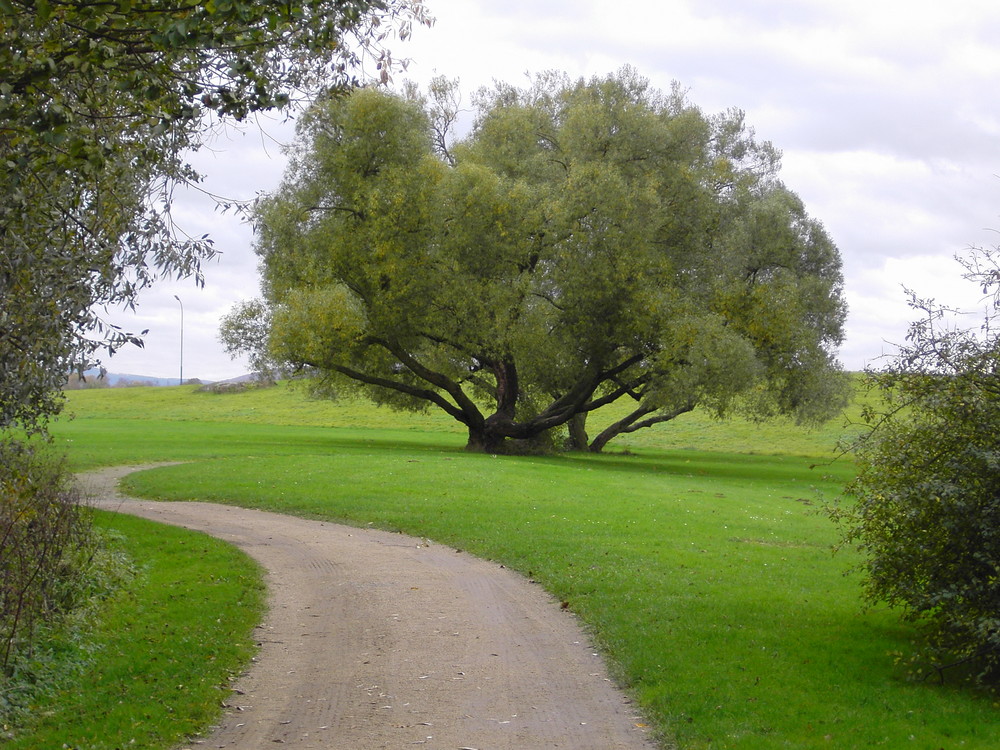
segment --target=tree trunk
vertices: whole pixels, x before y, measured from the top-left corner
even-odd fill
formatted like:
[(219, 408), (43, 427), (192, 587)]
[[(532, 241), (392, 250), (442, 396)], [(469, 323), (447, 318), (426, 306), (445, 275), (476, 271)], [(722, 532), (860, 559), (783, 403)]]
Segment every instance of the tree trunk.
[(504, 445), (508, 437), (498, 432), (492, 425), (485, 423), (475, 427), (470, 426), (466, 448), (467, 451), (494, 454), (504, 453)]
[(474, 452), (482, 452), (492, 454), (548, 454), (553, 452), (554, 446), (550, 429), (541, 427), (531, 422), (517, 423), (499, 414), (494, 414), (478, 426), (469, 426), (469, 435), (466, 450)]
[(584, 451), (588, 450), (589, 437), (586, 428), (587, 413), (583, 412), (574, 415), (567, 424), (569, 432), (569, 449), (575, 451)]

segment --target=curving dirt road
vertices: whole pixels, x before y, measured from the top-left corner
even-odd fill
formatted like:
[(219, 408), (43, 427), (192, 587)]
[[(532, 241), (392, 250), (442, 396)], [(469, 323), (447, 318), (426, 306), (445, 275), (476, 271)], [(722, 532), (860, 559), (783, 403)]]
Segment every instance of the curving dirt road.
[(239, 546), (266, 568), (270, 608), (257, 634), (262, 648), (248, 673), (238, 682), (219, 728), (188, 746), (248, 750), (281, 747), (365, 750), (421, 747), (445, 750), (540, 750), (547, 747), (580, 750), (653, 750), (637, 712), (614, 686), (601, 659), (593, 652), (577, 622), (538, 586), (498, 565), (415, 538), (215, 504), (141, 501), (117, 493), (118, 478), (141, 467), (118, 467), (80, 476), (96, 506), (203, 531)]

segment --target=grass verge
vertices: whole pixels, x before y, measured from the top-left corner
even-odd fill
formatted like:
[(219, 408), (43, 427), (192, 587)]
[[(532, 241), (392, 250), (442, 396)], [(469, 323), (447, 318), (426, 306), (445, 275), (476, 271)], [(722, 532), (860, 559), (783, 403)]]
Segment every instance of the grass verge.
[(995, 747), (1000, 713), (988, 698), (966, 691), (911, 684), (894, 668), (892, 652), (904, 650), (914, 633), (886, 612), (860, 612), (857, 580), (844, 574), (850, 560), (830, 557), (833, 531), (815, 506), (818, 491), (836, 491), (849, 467), (811, 469), (803, 459), (694, 452), (626, 457), (494, 458), (455, 451), (335, 446), (327, 454), (223, 459), (132, 475), (127, 484), (139, 494), (170, 499), (195, 498), (390, 529), (427, 537), (504, 563), (536, 579), (580, 616), (659, 730), (665, 744), (676, 742), (681, 748), (862, 747)]
[(32, 750), (38, 748), (73, 748), (77, 750), (111, 750), (127, 747), (172, 747), (215, 720), (228, 693), (228, 682), (244, 668), (254, 650), (251, 635), (263, 612), (264, 598), (260, 572), (255, 563), (236, 548), (208, 536), (123, 515), (96, 512), (95, 526), (108, 531), (135, 565), (139, 574), (104, 606), (100, 617), (71, 643), (62, 643), (63, 679), (33, 707), (31, 723), (3, 746), (12, 750)]

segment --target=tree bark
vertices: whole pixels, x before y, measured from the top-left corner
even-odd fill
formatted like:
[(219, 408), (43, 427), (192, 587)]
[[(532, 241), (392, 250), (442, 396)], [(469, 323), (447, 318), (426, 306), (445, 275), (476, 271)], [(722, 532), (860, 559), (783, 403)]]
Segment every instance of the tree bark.
[(570, 450), (579, 451), (584, 451), (588, 450), (589, 438), (586, 428), (587, 412), (582, 412), (574, 415), (567, 424), (569, 432), (569, 446)]
[(473, 426), (469, 426), (466, 450), (472, 452), (477, 452), (493, 454), (501, 454), (505, 452), (504, 446), (508, 436), (497, 430), (495, 425), (486, 422)]
[(646, 406), (641, 406), (622, 419), (612, 424), (595, 437), (589, 448), (590, 452), (600, 453), (609, 441), (627, 429), (628, 427), (647, 414), (656, 410), (652, 407)]
[(690, 402), (669, 412), (662, 413), (644, 420), (641, 418), (655, 411), (655, 407), (641, 406), (637, 409), (619, 421), (611, 425), (599, 434), (590, 445), (589, 450), (596, 453), (601, 452), (608, 442), (619, 434), (633, 432), (653, 425), (671, 420), (682, 414), (692, 410), (695, 406), (694, 402)]

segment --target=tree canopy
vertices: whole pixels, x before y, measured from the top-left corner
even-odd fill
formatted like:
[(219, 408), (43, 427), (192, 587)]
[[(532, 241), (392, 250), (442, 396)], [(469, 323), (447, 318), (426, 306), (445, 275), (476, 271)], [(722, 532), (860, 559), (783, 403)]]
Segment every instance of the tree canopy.
[(209, 237), (185, 237), (170, 220), (171, 189), (178, 183), (198, 180), (185, 161), (185, 152), (198, 146), (204, 129), (223, 119), (241, 119), (253, 112), (284, 106), (309, 91), (346, 89), (360, 59), (367, 56), (386, 74), (393, 59), (380, 42), (390, 31), (406, 36), (411, 22), (428, 22), (419, 0), (307, 0), (265, 4), (238, 0), (121, 0), (101, 2), (3, 0), (0, 4), (0, 354), (0, 427), (34, 426), (58, 409), (57, 391), (71, 368), (83, 365), (103, 342), (111, 349), (138, 337), (103, 325), (100, 305), (131, 304), (137, 291), (159, 275), (195, 275), (213, 252)]
[(1000, 256), (996, 250), (980, 249), (961, 259), (969, 278), (990, 300), (981, 329), (956, 326), (952, 310), (913, 295), (911, 305), (921, 316), (911, 325), (906, 344), (879, 369), (866, 373), (871, 393), (866, 415), (872, 429), (864, 434), (856, 447), (859, 471), (846, 499), (833, 509), (848, 542), (856, 544), (862, 553), (866, 596), (870, 602), (886, 602), (923, 627), (925, 638), (909, 656), (916, 674), (943, 675), (950, 668), (983, 683), (1000, 681), (1000, 431), (1000, 342), (996, 328), (1000, 295)]
[(665, 420), (701, 404), (721, 413), (737, 407), (758, 415), (784, 413), (810, 419), (828, 414), (842, 393), (834, 352), (841, 339), (845, 313), (839, 253), (819, 223), (807, 216), (801, 200), (777, 179), (779, 155), (769, 143), (757, 141), (737, 110), (708, 118), (676, 89), (665, 95), (629, 68), (586, 82), (546, 73), (522, 89), (502, 84), (478, 93), (472, 133), (458, 140), (447, 130), (457, 117), (455, 87), (439, 79), (426, 97), (409, 88), (403, 96), (368, 89), (319, 102), (302, 117), (283, 185), (258, 206), (258, 249), (266, 299), (234, 310), (224, 326), (224, 337), (234, 351), (265, 339), (272, 359), (307, 369), (333, 389), (358, 388), (378, 402), (402, 409), (441, 408), (468, 428), (470, 448), (502, 452), (510, 440), (536, 440), (619, 399), (634, 399), (633, 411), (596, 437), (590, 447), (598, 450), (616, 434)]

